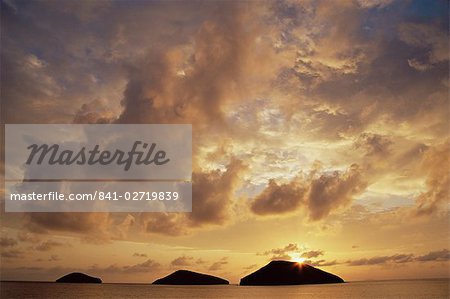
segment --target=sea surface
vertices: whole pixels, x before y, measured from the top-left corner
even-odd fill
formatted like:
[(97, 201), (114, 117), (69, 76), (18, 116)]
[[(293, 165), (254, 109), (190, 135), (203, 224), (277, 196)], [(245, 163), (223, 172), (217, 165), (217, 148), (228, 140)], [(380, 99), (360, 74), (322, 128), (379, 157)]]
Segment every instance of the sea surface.
[(239, 286), (235, 285), (219, 286), (168, 286), (144, 284), (65, 284), (49, 282), (0, 282), (0, 298), (37, 298), (41, 299), (48, 298), (94, 298), (98, 299), (109, 298), (241, 298), (253, 298), (257, 299), (272, 298), (276, 299), (285, 298), (299, 298), (324, 299), (328, 298), (357, 299), (387, 298), (398, 299), (432, 299), (449, 298), (449, 279), (432, 279), (428, 280), (403, 280), (381, 281), (349, 282), (342, 284), (283, 286)]

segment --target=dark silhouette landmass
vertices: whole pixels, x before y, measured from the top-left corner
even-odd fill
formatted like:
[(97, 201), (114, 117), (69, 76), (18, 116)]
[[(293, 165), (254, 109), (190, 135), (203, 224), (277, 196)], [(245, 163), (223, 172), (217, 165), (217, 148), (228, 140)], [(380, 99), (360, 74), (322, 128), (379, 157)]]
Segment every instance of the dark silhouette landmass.
[(271, 261), (270, 263), (240, 280), (240, 285), (287, 285), (310, 284), (342, 283), (345, 281), (342, 278), (314, 267), (306, 264), (280, 260), (278, 261)]
[(178, 270), (165, 277), (156, 280), (152, 284), (163, 285), (209, 285), (226, 284), (230, 284), (227, 280), (217, 277), (210, 275), (195, 272), (186, 270)]
[(102, 280), (99, 278), (90, 276), (86, 274), (77, 272), (73, 272), (73, 273), (68, 274), (56, 280), (57, 283), (102, 283)]

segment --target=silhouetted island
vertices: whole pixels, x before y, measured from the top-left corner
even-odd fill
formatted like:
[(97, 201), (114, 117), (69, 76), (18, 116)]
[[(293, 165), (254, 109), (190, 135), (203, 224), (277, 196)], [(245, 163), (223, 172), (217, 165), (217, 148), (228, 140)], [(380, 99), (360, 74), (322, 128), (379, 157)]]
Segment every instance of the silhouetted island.
[(209, 285), (226, 284), (230, 284), (227, 280), (217, 277), (210, 275), (195, 272), (186, 270), (178, 270), (165, 277), (156, 280), (152, 284), (165, 285)]
[(310, 284), (342, 283), (345, 281), (342, 278), (309, 265), (301, 263), (277, 260), (279, 261), (271, 261), (270, 263), (240, 280), (240, 285), (287, 285)]
[(86, 274), (77, 272), (75, 272), (66, 275), (56, 280), (57, 283), (102, 283), (102, 280), (99, 278), (90, 276)]

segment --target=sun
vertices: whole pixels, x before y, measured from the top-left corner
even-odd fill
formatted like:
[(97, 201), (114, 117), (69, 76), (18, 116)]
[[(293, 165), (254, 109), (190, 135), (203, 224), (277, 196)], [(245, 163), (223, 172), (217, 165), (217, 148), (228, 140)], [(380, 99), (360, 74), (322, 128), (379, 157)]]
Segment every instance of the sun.
[(294, 262), (300, 263), (300, 264), (304, 263), (304, 262), (306, 259), (302, 257), (293, 257), (290, 259)]

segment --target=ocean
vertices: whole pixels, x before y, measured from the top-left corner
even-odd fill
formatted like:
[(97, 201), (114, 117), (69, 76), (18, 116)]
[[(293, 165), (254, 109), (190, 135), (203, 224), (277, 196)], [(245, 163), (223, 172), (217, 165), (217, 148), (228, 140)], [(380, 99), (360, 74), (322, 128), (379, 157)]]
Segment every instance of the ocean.
[(0, 294), (2, 299), (11, 298), (37, 298), (41, 299), (48, 298), (91, 298), (95, 299), (114, 298), (224, 298), (234, 299), (238, 298), (273, 299), (289, 298), (299, 298), (324, 299), (328, 298), (345, 299), (371, 299), (375, 298), (398, 299), (434, 299), (449, 298), (449, 279), (430, 279), (428, 280), (403, 280), (381, 281), (349, 282), (340, 284), (285, 286), (247, 286), (227, 285), (205, 286), (169, 286), (145, 284), (61, 284), (50, 282), (1, 282)]

